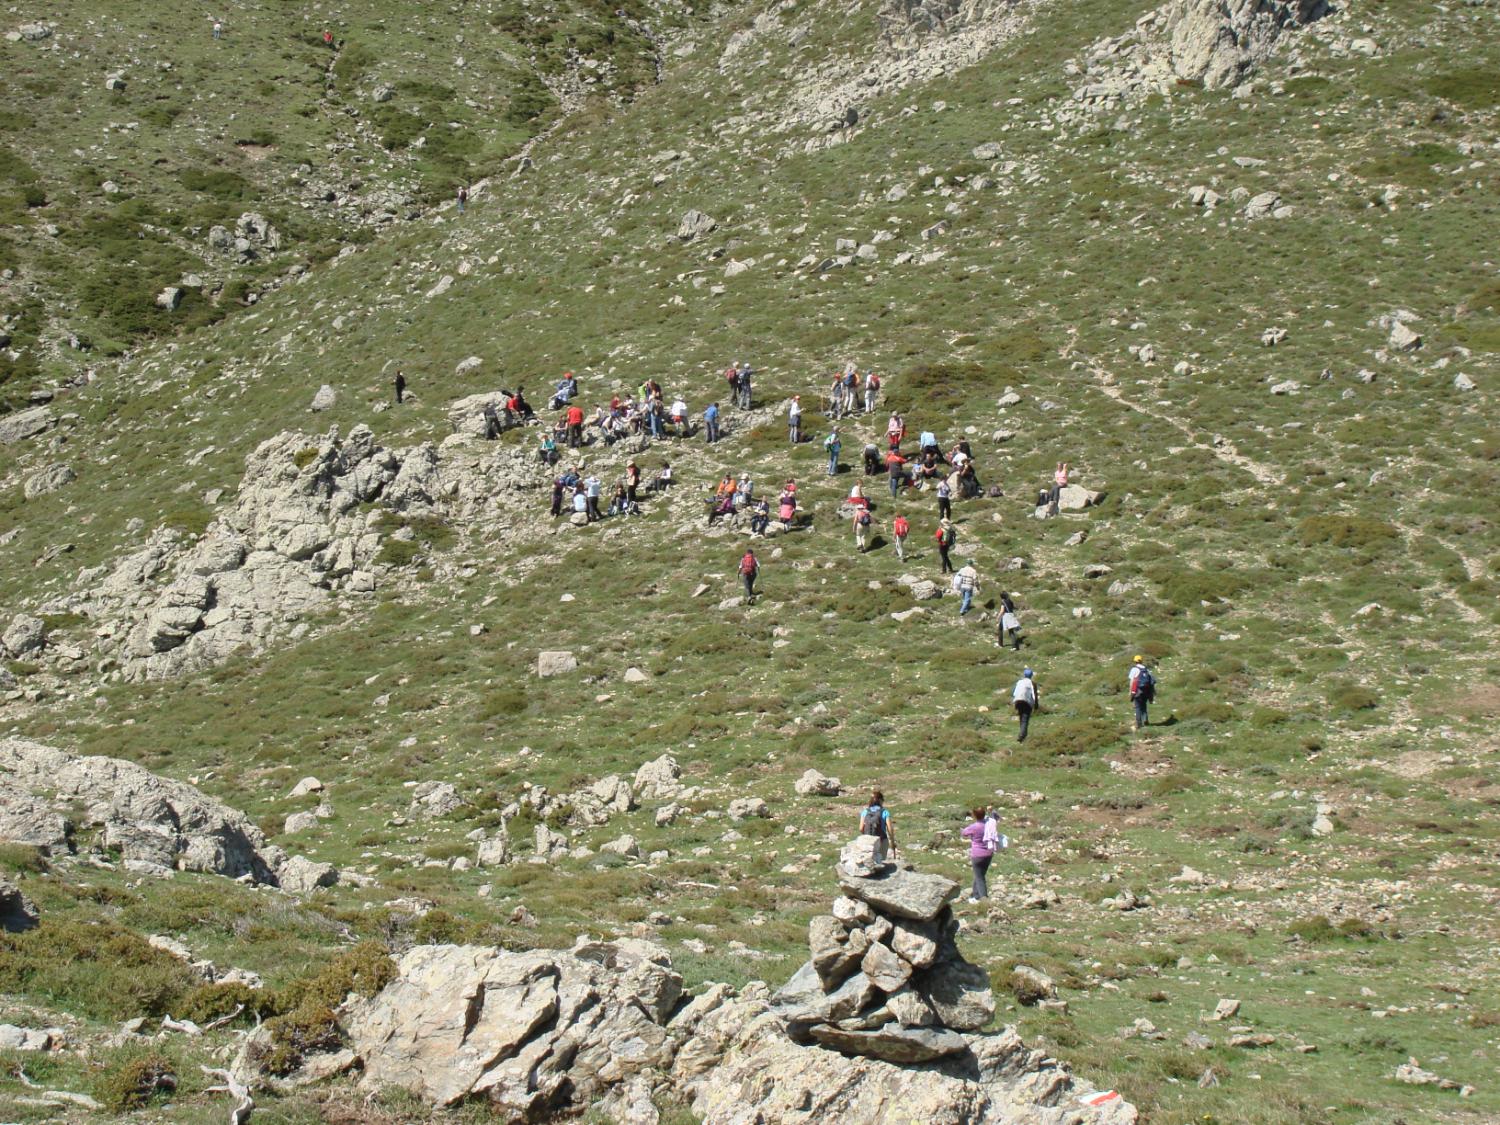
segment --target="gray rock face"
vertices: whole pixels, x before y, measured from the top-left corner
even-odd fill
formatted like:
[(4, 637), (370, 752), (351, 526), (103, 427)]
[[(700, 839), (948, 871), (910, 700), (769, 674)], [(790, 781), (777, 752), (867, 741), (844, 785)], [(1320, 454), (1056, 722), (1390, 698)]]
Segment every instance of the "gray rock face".
[[(286, 860), (280, 849), (269, 847), (259, 828), (242, 813), (203, 795), (190, 785), (155, 775), (136, 764), (108, 757), (80, 757), (33, 742), (13, 738), (0, 740), (0, 842), (26, 843), (59, 853), (76, 846), (75, 830), (98, 829), (102, 846), (119, 849), (128, 869), (149, 872), (196, 871), (275, 884), (287, 865), (306, 861)], [(69, 825), (61, 810), (82, 809), (77, 825)]]
[(337, 400), (337, 394), (334, 388), (328, 384), (322, 384), (314, 396), (309, 408), (312, 412), (322, 412), (333, 408)]
[(338, 881), (338, 870), (330, 863), (313, 861), (298, 855), (286, 861), (277, 872), (282, 889), (295, 894), (308, 894), (319, 888), (335, 885)]
[(579, 665), (575, 655), (571, 652), (563, 651), (543, 651), (538, 654), (537, 661), (537, 674), (540, 679), (569, 674), (576, 670)]
[(11, 932), (20, 932), (34, 928), (39, 924), (40, 917), (36, 907), (15, 884), (5, 880), (0, 880), (0, 929)]
[(968, 1044), (962, 1035), (945, 1029), (904, 1027), (897, 1025), (887, 1025), (873, 1030), (844, 1030), (836, 1027), (820, 1026), (812, 1030), (813, 1038), (825, 1046), (844, 1052), (904, 1064), (926, 1063), (944, 1057), (968, 1052)]
[(685, 243), (690, 242), (715, 230), (718, 225), (717, 220), (702, 212), (695, 209), (685, 213), (679, 225), (676, 235), (678, 239)]
[(47, 431), (56, 424), (56, 418), (47, 406), (39, 406), (30, 409), (0, 416), (0, 444), (13, 444)]
[(844, 893), (867, 903), (878, 912), (898, 918), (929, 922), (958, 895), (958, 883), (945, 877), (892, 866), (876, 875), (860, 877), (840, 873), (840, 886)]
[(0, 638), (0, 646), (13, 657), (23, 657), (41, 650), (45, 643), (46, 624), (39, 618), (23, 614), (14, 617)]
[(667, 1069), (674, 1052), (665, 1023), (681, 992), (681, 982), (664, 950), (641, 941), (580, 944), (573, 952), (545, 951), (517, 953), (472, 946), (417, 946), (400, 959), (397, 978), (373, 999), (355, 1002), (345, 1022), (353, 1050), (364, 1063), (364, 1083), (373, 1089), (393, 1086), (412, 1091), (435, 1105), (451, 1105), (468, 1098), (483, 1098), (511, 1120), (532, 1120), (552, 1112), (584, 1108), (614, 1085), (649, 1068)]
[(261, 444), (249, 458), (236, 498), (196, 542), (186, 542), (168, 532), (158, 532), (137, 552), (120, 560), (107, 575), (91, 577), (69, 607), (112, 626), (101, 631), (96, 650), (119, 661), (121, 677), (131, 680), (165, 679), (211, 667), (239, 650), (259, 651), (302, 629), (306, 614), (326, 607), (339, 593), (366, 594), (377, 588), (373, 573), (381, 564), (384, 510), (463, 519), (494, 504), (496, 497), (535, 487), (535, 461), (519, 448), (472, 461), (459, 448), (442, 457), (430, 444), (399, 452), (379, 447), (368, 427), (356, 426), (341, 440), (336, 430), (320, 438), (286, 432)]
[(25, 499), (32, 500), (59, 490), (76, 479), (76, 474), (69, 465), (59, 463), (45, 467), (27, 478), (22, 489)]
[(1230, 88), (1242, 82), (1254, 66), (1264, 61), (1283, 34), (1319, 19), (1333, 10), (1326, 0), (1178, 0), (1164, 9), (1166, 34), (1169, 40), (1172, 70), (1179, 79), (1201, 82), (1206, 89)]

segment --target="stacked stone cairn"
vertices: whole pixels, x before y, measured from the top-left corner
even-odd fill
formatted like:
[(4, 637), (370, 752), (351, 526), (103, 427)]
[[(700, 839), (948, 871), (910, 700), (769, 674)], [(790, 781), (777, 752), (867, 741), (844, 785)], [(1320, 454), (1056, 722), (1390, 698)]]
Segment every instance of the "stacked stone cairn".
[(809, 926), (810, 959), (772, 999), (793, 1041), (900, 1064), (921, 1064), (970, 1053), (970, 1043), (961, 1032), (975, 1032), (987, 1024), (995, 1014), (995, 1003), (986, 972), (965, 960), (954, 939), (959, 926), (949, 905), (960, 889), (957, 883), (943, 876), (918, 872), (904, 860), (884, 860), (881, 839), (861, 835), (843, 849), (837, 870), (843, 895), (834, 901), (830, 914), (814, 917)]

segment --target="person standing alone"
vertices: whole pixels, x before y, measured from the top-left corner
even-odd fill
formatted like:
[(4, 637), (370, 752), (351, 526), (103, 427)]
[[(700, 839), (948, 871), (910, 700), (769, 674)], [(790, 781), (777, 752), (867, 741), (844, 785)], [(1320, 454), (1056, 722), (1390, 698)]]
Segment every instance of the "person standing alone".
[(909, 523), (903, 515), (897, 514), (892, 522), (892, 532), (895, 539), (895, 546), (898, 559), (905, 561), (905, 544), (909, 531)]
[(1147, 666), (1143, 655), (1137, 654), (1134, 658), (1128, 681), (1129, 696), (1133, 704), (1135, 729), (1139, 730), (1149, 725), (1148, 708), (1155, 695), (1155, 677)]
[(755, 595), (755, 583), (758, 575), (759, 565), (753, 550), (747, 549), (740, 561), (739, 570), (744, 585), (747, 604), (753, 602)]
[(953, 581), (953, 589), (960, 594), (960, 602), (959, 617), (965, 616), (971, 609), (973, 598), (979, 584), (977, 571), (972, 560), (966, 560), (966, 565), (955, 574)]
[(1035, 685), (1033, 669), (1026, 668), (1013, 688), (1012, 701), (1019, 723), (1019, 728), (1017, 742), (1024, 742), (1027, 736), (1032, 713), (1039, 707), (1039, 693)]
[(941, 573), (946, 574), (954, 572), (950, 557), (950, 551), (956, 540), (956, 531), (950, 520), (944, 518), (934, 536), (937, 544), (941, 559)]
[(971, 823), (962, 830), (961, 834), (969, 843), (969, 855), (973, 874), (971, 891), (967, 901), (972, 905), (988, 897), (986, 873), (994, 856), (994, 847), (987, 838), (986, 809), (979, 807), (971, 811)]
[(403, 403), (404, 399), (404, 394), (407, 384), (402, 372), (398, 370), (395, 375), (394, 382), (395, 401), (398, 405)]

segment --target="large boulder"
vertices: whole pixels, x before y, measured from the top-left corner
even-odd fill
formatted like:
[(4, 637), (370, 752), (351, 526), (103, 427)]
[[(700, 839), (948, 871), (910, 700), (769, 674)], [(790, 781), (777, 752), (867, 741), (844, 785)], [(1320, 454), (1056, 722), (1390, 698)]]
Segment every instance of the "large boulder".
[(868, 876), (853, 876), (840, 871), (840, 886), (844, 893), (871, 905), (877, 912), (915, 921), (931, 921), (958, 894), (959, 884), (943, 876), (918, 872), (890, 864), (884, 871)]
[(664, 1023), (680, 996), (681, 982), (664, 950), (644, 942), (584, 943), (571, 952), (545, 951), (514, 953), (492, 948), (453, 945), (417, 946), (401, 957), (396, 978), (372, 1000), (354, 1001), (344, 1021), (351, 1047), (364, 1064), (364, 1083), (372, 1089), (398, 1087), (443, 1107), (471, 1099), (484, 1099), (508, 1120), (533, 1120), (554, 1112), (584, 1109), (612, 1086), (646, 1070), (669, 1067), (674, 1049)]
[(127, 868), (149, 872), (195, 871), (276, 884), (277, 849), (269, 848), (262, 832), (246, 815), (206, 796), (189, 784), (158, 776), (134, 763), (102, 756), (77, 756), (24, 739), (0, 738), (0, 842), (26, 843), (62, 852), (74, 845), (64, 813), (77, 821), (76, 829), (98, 829), (102, 846), (119, 849)]
[(1080, 511), (1100, 503), (1106, 494), (1100, 491), (1092, 491), (1077, 485), (1068, 485), (1059, 490), (1058, 509), (1064, 511)]
[(679, 225), (677, 232), (677, 238), (685, 243), (712, 232), (718, 225), (717, 220), (701, 211), (694, 209), (685, 213)]
[(37, 435), (46, 431), (56, 424), (56, 419), (51, 410), (44, 405), (5, 415), (0, 415), (0, 444), (12, 444)]
[(571, 651), (543, 651), (538, 654), (536, 672), (540, 679), (569, 674), (576, 670), (578, 666), (577, 658)]
[(45, 645), (46, 624), (42, 619), (25, 614), (17, 614), (11, 621), (9, 625), (0, 636), (0, 648), (13, 657), (20, 658), (38, 651)]
[(32, 500), (59, 490), (76, 479), (76, 473), (69, 465), (57, 463), (45, 467), (29, 476), (23, 484), (23, 494), (26, 500)]

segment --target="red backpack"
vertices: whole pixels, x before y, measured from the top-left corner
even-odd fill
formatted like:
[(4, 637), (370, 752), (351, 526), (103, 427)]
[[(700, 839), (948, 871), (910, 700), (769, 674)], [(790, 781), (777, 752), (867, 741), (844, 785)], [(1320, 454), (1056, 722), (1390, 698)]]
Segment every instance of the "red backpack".
[(750, 575), (756, 573), (758, 569), (758, 565), (753, 553), (748, 552), (742, 558), (739, 569), (742, 575)]

